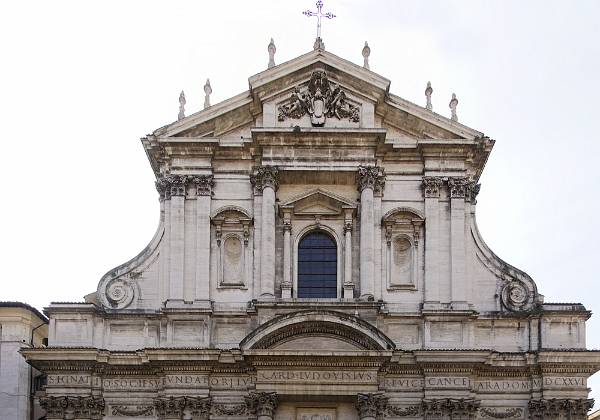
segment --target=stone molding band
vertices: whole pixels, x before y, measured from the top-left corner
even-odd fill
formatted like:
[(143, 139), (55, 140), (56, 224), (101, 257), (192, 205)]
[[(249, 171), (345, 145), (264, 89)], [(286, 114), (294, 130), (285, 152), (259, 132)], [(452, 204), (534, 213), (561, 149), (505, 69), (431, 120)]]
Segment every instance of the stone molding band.
[[(250, 392), (241, 402), (216, 402), (210, 397), (174, 396), (153, 398), (152, 404), (118, 405), (111, 405), (110, 413), (114, 416), (135, 417), (149, 417), (156, 416), (161, 420), (189, 418), (196, 420), (206, 420), (212, 415), (223, 417), (236, 416), (266, 418), (273, 419), (279, 403), (277, 392)], [(391, 417), (405, 417), (424, 416), (424, 418), (439, 418), (466, 419), (485, 418), (500, 419), (523, 418), (524, 407), (480, 407), (481, 402), (471, 398), (457, 398), (425, 399), (420, 403), (409, 405), (389, 403), (389, 398), (382, 393), (358, 393), (354, 404), (360, 419), (379, 419)], [(104, 398), (91, 396), (40, 396), (40, 404), (47, 413), (47, 419), (57, 419), (82, 418), (95, 420), (103, 418), (106, 404)], [(584, 420), (594, 404), (594, 399), (541, 399), (528, 401), (528, 411), (531, 419), (566, 418), (574, 420)]]
[(432, 176), (423, 177), (422, 185), (425, 198), (439, 198), (442, 186), (446, 183), (448, 187), (448, 196), (452, 199), (464, 199), (472, 204), (476, 204), (476, 198), (480, 190), (481, 185), (467, 177), (449, 177), (445, 178)]
[(188, 191), (193, 196), (212, 196), (214, 185), (214, 179), (213, 175), (166, 175), (157, 179), (155, 185), (158, 192), (160, 201), (168, 200), (174, 196), (181, 196), (185, 197)]

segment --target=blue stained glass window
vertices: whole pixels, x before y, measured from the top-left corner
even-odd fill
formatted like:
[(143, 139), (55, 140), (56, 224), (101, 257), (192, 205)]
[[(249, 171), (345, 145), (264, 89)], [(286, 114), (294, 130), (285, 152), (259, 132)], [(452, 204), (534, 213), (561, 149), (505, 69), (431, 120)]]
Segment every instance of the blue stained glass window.
[(307, 234), (300, 242), (298, 248), (298, 298), (337, 298), (337, 248), (334, 240), (328, 234), (321, 231), (318, 231)]

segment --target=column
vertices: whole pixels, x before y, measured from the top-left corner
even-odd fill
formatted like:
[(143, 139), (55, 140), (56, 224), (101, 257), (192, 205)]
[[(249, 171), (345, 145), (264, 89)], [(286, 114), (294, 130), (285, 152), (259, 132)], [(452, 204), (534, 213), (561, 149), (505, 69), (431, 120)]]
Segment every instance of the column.
[(283, 216), (284, 243), (283, 256), (283, 281), (281, 287), (281, 297), (285, 299), (292, 297), (291, 262), (291, 210), (285, 208)]
[(276, 167), (268, 166), (258, 168), (256, 175), (251, 178), (255, 188), (262, 193), (261, 224), (261, 264), (260, 293), (259, 297), (266, 298), (274, 298), (275, 268), (275, 192), (278, 186), (277, 179), (278, 171)]
[(467, 178), (461, 177), (451, 177), (448, 181), (450, 200), (450, 224), (451, 246), (450, 250), (451, 268), (451, 284), (452, 308), (456, 310), (468, 310), (466, 295), (467, 291), (465, 263), (465, 204), (466, 190), (468, 183)]
[(439, 177), (423, 177), (423, 186), (425, 205), (425, 279), (424, 283), (425, 295), (424, 309), (438, 309), (440, 303), (439, 284), (440, 278), (438, 264), (439, 266), (439, 255), (438, 257), (440, 243), (439, 238), (439, 205), (440, 189), (442, 185), (442, 179)]
[(163, 302), (167, 300), (169, 296), (169, 259), (170, 237), (170, 187), (166, 177), (161, 176), (156, 180), (155, 185), (158, 192), (161, 210), (161, 219), (164, 229), (164, 233), (160, 245), (160, 252), (159, 267), (160, 271), (159, 292), (160, 302)]
[(375, 420), (379, 418), (383, 418), (387, 407), (387, 400), (389, 399), (382, 394), (374, 394), (370, 393), (366, 394), (358, 393), (355, 405), (361, 420)]
[(343, 299), (354, 299), (354, 285), (352, 277), (352, 230), (353, 226), (352, 219), (352, 210), (346, 210), (344, 224), (344, 237), (345, 241), (344, 250), (344, 270), (343, 293)]
[(170, 187), (170, 253), (169, 276), (169, 301), (177, 301), (183, 304), (184, 290), (184, 215), (184, 206), (186, 190), (186, 177), (181, 175), (171, 175), (167, 177)]
[(251, 392), (248, 397), (245, 397), (247, 407), (249, 412), (254, 414), (255, 412), (257, 420), (273, 420), (278, 404), (278, 398), (276, 392)]
[(210, 254), (211, 242), (210, 231), (211, 227), (210, 212), (214, 183), (214, 179), (212, 175), (191, 176), (191, 180), (195, 188), (196, 198), (196, 251), (195, 260), (196, 264), (195, 271), (195, 295), (194, 300), (206, 302), (210, 301)]
[(374, 298), (374, 232), (375, 228), (374, 223), (374, 190), (377, 188), (383, 188), (385, 177), (383, 171), (380, 167), (372, 166), (359, 166), (357, 174), (357, 180), (358, 188), (361, 194), (360, 213), (360, 298), (370, 300)]

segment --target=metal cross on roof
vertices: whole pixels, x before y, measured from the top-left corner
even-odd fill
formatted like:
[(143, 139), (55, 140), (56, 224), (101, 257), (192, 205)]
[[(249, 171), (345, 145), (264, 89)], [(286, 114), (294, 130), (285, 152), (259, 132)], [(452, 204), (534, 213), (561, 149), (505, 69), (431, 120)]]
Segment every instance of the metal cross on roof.
[(312, 12), (314, 11), (308, 10), (304, 11), (303, 14), (309, 17), (316, 16), (318, 20), (317, 21), (317, 38), (320, 39), (321, 37), (321, 18), (323, 17), (331, 19), (337, 16), (332, 13), (328, 12), (329, 13), (322, 13), (323, 2), (320, 0), (316, 1), (317, 12)]

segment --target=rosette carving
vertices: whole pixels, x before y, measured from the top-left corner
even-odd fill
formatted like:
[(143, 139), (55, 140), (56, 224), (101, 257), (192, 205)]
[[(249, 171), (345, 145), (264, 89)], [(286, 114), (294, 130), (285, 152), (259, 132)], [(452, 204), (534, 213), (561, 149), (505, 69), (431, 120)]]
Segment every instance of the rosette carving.
[(113, 309), (123, 309), (130, 305), (135, 296), (135, 288), (132, 280), (120, 278), (116, 278), (107, 282), (104, 290), (107, 306)]
[(367, 188), (371, 188), (375, 194), (382, 194), (385, 184), (385, 174), (383, 168), (376, 166), (359, 166), (357, 172), (356, 179), (357, 177), (357, 184), (359, 192), (361, 192)]
[(535, 300), (535, 291), (532, 286), (520, 280), (514, 279), (505, 283), (501, 291), (500, 295), (503, 306), (508, 310), (518, 312), (531, 310)]

